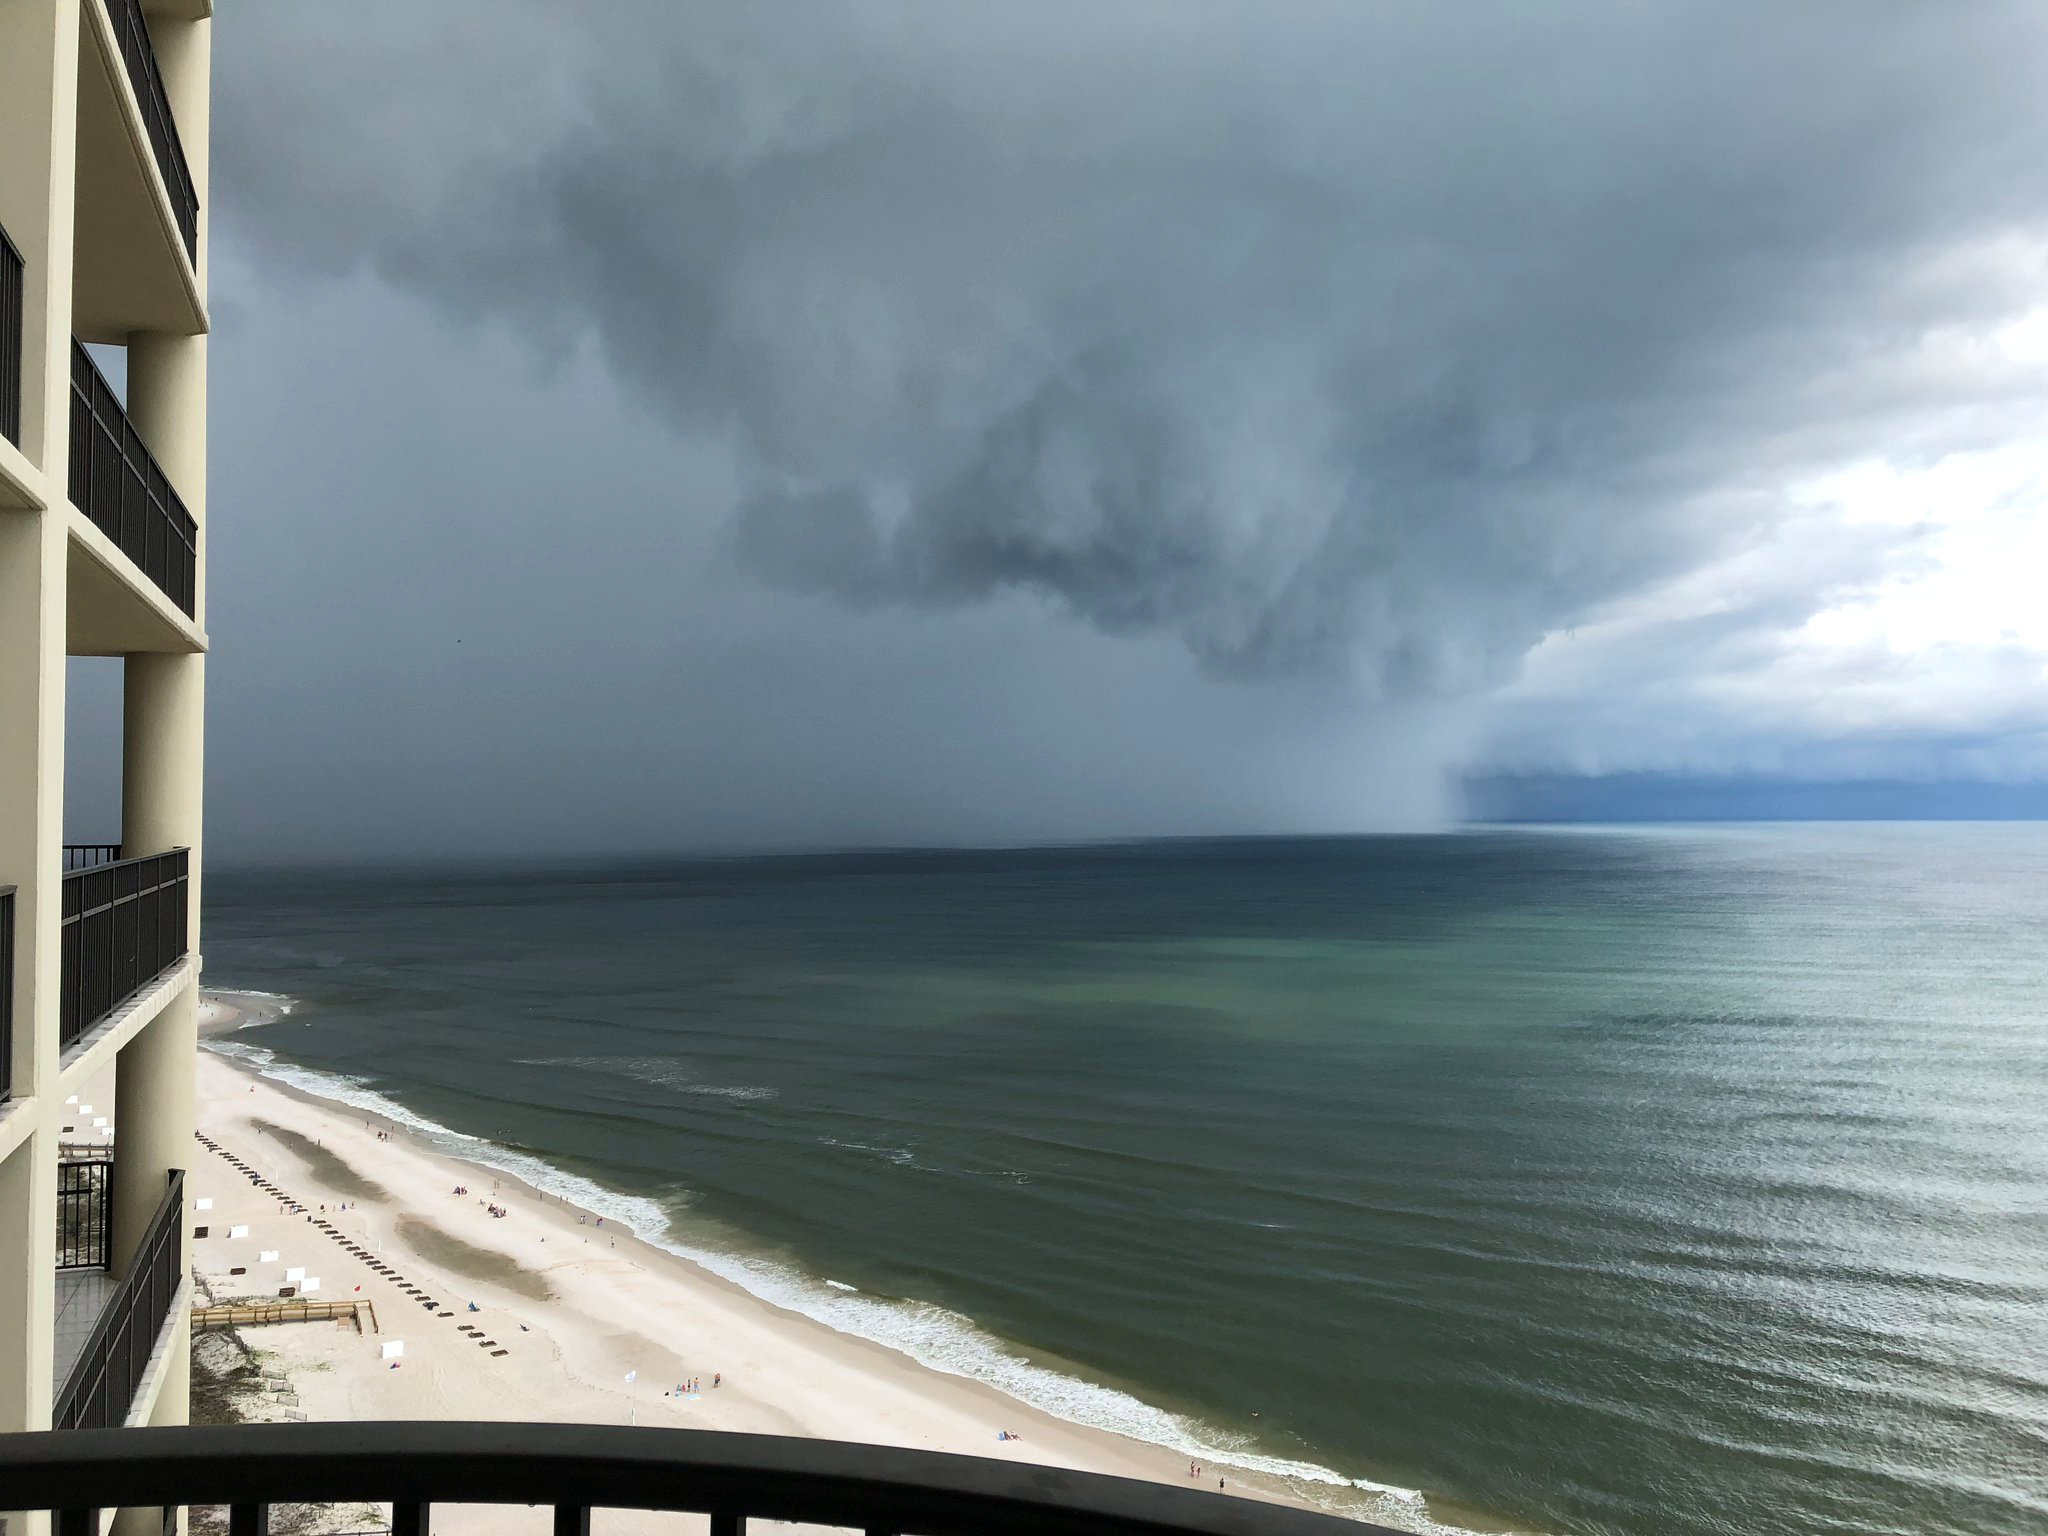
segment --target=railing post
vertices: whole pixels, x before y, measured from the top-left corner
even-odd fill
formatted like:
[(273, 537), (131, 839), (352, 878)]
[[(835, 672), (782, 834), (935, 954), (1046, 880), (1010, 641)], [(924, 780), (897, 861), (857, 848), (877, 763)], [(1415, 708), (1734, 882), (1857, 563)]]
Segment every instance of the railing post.
[(746, 1519), (743, 1512), (726, 1509), (711, 1511), (709, 1517), (709, 1528), (710, 1536), (741, 1536), (745, 1529)]
[(556, 1504), (554, 1512), (554, 1536), (590, 1536), (591, 1511), (588, 1505)]
[(393, 1507), (391, 1529), (391, 1536), (429, 1536), (430, 1506), (422, 1502), (394, 1502)]
[(24, 261), (4, 229), (0, 227), (0, 434), (19, 447), (22, 434), (23, 373)]
[(255, 1504), (238, 1504), (230, 1506), (229, 1536), (269, 1536), (270, 1505), (259, 1503)]
[(11, 1097), (13, 1064), (14, 921), (15, 913), (15, 895), (13, 886), (0, 887), (0, 1103)]

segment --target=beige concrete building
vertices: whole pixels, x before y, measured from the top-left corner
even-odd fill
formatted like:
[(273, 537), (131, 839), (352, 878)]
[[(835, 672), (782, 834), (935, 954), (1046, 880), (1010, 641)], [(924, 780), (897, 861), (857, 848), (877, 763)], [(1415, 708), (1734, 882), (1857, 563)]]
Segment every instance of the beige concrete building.
[[(0, 795), (0, 1430), (185, 1422), (189, 1358), (186, 1241), (193, 1221), (180, 1184), (194, 1144), (205, 618), (207, 156), (211, 0), (0, 0)], [(66, 674), (68, 656), (122, 657), (125, 696), (120, 824), (93, 846), (65, 846)], [(113, 1085), (113, 1109), (92, 1102), (92, 1083)]]

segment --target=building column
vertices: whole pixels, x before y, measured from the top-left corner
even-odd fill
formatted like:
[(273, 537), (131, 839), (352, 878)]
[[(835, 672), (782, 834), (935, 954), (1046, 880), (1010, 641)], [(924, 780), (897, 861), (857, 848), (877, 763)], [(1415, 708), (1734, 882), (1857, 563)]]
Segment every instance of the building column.
[[(202, 808), (204, 656), (139, 652), (124, 659), (124, 692), (122, 852), (131, 858), (182, 846), (191, 849), (187, 946), (196, 944), (199, 921), (199, 852)], [(111, 1258), (117, 1271), (129, 1266), (163, 1197), (168, 1170), (192, 1167), (196, 1110), (197, 982), (196, 973), (116, 1056), (115, 1153)], [(179, 1334), (158, 1410), (158, 1422), (184, 1422), (187, 1335)], [(181, 1246), (186, 1222), (180, 1217)]]
[[(118, 1266), (129, 1263), (163, 1195), (167, 1170), (192, 1167), (196, 1117), (197, 977), (202, 875), (204, 655), (129, 654), (124, 665), (123, 856), (133, 857), (184, 847), (190, 850), (187, 893), (188, 945), (196, 965), (193, 977), (116, 1058), (113, 1255)], [(137, 332), (128, 337), (126, 412), (196, 521), (198, 542), (194, 621), (203, 633), (207, 622), (207, 337)], [(152, 41), (203, 208), (209, 195), (211, 22), (152, 18)], [(190, 1318), (173, 1318), (164, 1378), (149, 1420), (154, 1426), (189, 1422)], [(122, 1511), (115, 1530), (156, 1535), (159, 1511)], [(202, 217), (197, 262), (200, 291), (206, 293), (210, 221)], [(180, 1246), (191, 1223), (180, 1214)]]
[(41, 470), (53, 505), (65, 495), (69, 397), (80, 14), (77, 0), (57, 0), (53, 5), (0, 4), (0, 160), (0, 217), (24, 259), (22, 453)]
[(127, 1271), (165, 1194), (168, 1172), (193, 1166), (197, 1035), (197, 980), (188, 980), (155, 1018), (118, 1053), (116, 1063), (110, 1266), (117, 1274)]
[(56, 1384), (53, 1379), (57, 1135), (49, 1098), (58, 1068), (57, 1013), (65, 656), (65, 535), (55, 512), (0, 512), (0, 722), (0, 877), (15, 885), (14, 1049), (11, 1070), (13, 1114), (34, 1114), (31, 1132), (0, 1164), (0, 1430), (48, 1429)]
[(33, 1116), (30, 1132), (0, 1163), (0, 1431), (48, 1428), (52, 1403), (57, 1136), (51, 1092), (58, 1069), (57, 1017), (62, 853), (61, 830), (64, 731), (66, 538), (57, 512), (0, 510), (0, 881), (16, 885), (11, 1115)]
[(0, 1230), (28, 1236), (27, 1242), (9, 1242), (0, 1253), (0, 1432), (49, 1429), (57, 1384), (53, 1378), (57, 1136), (50, 1128), (40, 1128), (0, 1162)]
[(0, 510), (0, 880), (14, 885), (14, 994), (10, 1116), (30, 1116), (29, 1133), (0, 1162), (0, 1432), (49, 1427), (52, 1402), (57, 1133), (58, 1012), (65, 698), (66, 538), (60, 510)]
[(126, 411), (131, 422), (156, 459), (197, 524), (196, 571), (193, 612), (195, 626), (203, 633), (206, 628), (207, 519), (206, 515), (207, 337), (136, 331), (129, 336), (127, 355)]
[[(59, 1064), (57, 1043), (65, 697), (67, 543), (62, 520), (67, 466), (79, 25), (78, 0), (22, 6), (0, 0), (0, 214), (24, 260), (21, 451), (40, 479), (41, 507), (0, 507), (0, 882), (16, 885), (13, 1115), (32, 1115), (31, 1131), (0, 1162), (0, 1432), (48, 1429), (53, 1404), (56, 1175), (60, 1107), (50, 1102)], [(13, 1517), (8, 1528), (22, 1536), (44, 1536), (48, 1515), (33, 1511)]]
[(124, 707), (121, 843), (123, 857), (138, 857), (184, 847), (190, 850), (188, 899), (188, 945), (196, 945), (199, 928), (200, 859), (203, 807), (205, 657), (201, 654), (132, 653), (123, 658)]

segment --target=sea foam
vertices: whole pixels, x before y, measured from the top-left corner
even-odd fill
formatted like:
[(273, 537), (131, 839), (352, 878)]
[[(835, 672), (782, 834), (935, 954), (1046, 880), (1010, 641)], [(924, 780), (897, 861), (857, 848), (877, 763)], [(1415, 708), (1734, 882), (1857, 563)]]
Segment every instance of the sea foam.
[[(894, 1349), (931, 1369), (977, 1381), (1056, 1418), (1156, 1445), (1205, 1464), (1255, 1472), (1277, 1480), (1301, 1495), (1356, 1517), (1367, 1516), (1424, 1536), (1470, 1536), (1428, 1517), (1419, 1491), (1346, 1475), (1316, 1463), (1266, 1454), (1238, 1435), (1156, 1406), (1121, 1390), (1033, 1363), (963, 1314), (926, 1302), (870, 1296), (843, 1282), (819, 1278), (777, 1259), (693, 1246), (675, 1232), (669, 1209), (653, 1198), (623, 1193), (533, 1156), (431, 1121), (355, 1077), (298, 1066), (262, 1046), (215, 1038), (202, 1047), (239, 1060), (264, 1077), (404, 1126), (438, 1152), (512, 1175), (532, 1187), (627, 1228), (636, 1236), (740, 1287), (763, 1300), (847, 1334)], [(860, 1148), (888, 1155), (902, 1149)]]
[(756, 1085), (721, 1085), (701, 1083), (687, 1061), (676, 1057), (571, 1056), (521, 1059), (519, 1065), (563, 1067), (622, 1077), (663, 1087), (686, 1094), (725, 1098), (741, 1102), (769, 1100), (780, 1096), (776, 1088)]
[(241, 988), (207, 988), (206, 990), (225, 999), (248, 998), (264, 999), (276, 1006), (269, 1016), (247, 1019), (236, 1026), (238, 1031), (261, 1027), (290, 1015), (297, 1008), (298, 1000), (287, 995), (245, 987)]

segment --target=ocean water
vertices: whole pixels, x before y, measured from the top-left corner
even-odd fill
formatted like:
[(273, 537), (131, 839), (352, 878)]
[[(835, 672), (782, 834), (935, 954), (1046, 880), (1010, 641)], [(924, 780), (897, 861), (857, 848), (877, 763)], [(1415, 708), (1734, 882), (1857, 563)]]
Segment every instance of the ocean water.
[(295, 1012), (232, 1043), (284, 1074), (409, 1118), (447, 1143), (614, 1212), (770, 1297), (1068, 1415), (1293, 1481), (1332, 1505), (1403, 1526), (1649, 1536), (1873, 1532), (2040, 1536), (2048, 1522), (2048, 826), (1960, 824), (1544, 831), (653, 862), (604, 867), (209, 875), (207, 979), (291, 995)]

